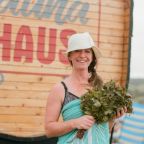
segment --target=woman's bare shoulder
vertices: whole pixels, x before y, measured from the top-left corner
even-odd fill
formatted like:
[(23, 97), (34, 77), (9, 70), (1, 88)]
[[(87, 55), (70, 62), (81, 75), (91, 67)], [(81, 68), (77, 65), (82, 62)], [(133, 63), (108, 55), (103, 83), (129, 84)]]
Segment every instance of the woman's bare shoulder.
[(49, 97), (53, 97), (53, 99), (58, 99), (62, 101), (64, 97), (64, 92), (65, 94), (64, 88), (61, 82), (57, 83), (51, 88), (49, 95)]
[(51, 91), (53, 91), (56, 92), (54, 91), (59, 92), (64, 91), (64, 90), (63, 86), (61, 82), (56, 83), (52, 88)]

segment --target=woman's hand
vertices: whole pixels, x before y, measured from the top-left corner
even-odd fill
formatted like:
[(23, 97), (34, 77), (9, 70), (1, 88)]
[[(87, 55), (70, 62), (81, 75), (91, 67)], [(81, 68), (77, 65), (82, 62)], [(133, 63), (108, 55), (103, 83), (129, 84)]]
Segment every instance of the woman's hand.
[(114, 119), (120, 118), (122, 116), (127, 112), (127, 107), (126, 106), (124, 107), (119, 110), (117, 110), (117, 112), (115, 116), (114, 115)]
[(77, 129), (83, 129), (87, 130), (88, 129), (95, 123), (95, 120), (92, 116), (86, 115), (83, 116), (74, 120), (74, 124)]
[(119, 110), (117, 110), (117, 112), (115, 116), (114, 116), (112, 120), (109, 121), (109, 125), (110, 133), (114, 125), (118, 123), (119, 122), (114, 120), (121, 117), (127, 112), (127, 107), (124, 107)]

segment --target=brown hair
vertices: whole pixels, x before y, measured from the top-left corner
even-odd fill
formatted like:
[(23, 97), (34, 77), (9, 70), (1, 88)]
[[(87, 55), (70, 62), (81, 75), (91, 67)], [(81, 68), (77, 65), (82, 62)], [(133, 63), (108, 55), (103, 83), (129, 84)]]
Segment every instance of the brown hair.
[(88, 81), (89, 81), (90, 84), (94, 87), (101, 87), (103, 83), (102, 79), (101, 78), (97, 73), (95, 67), (97, 64), (97, 59), (94, 53), (93, 48), (92, 50), (92, 61), (89, 66), (88, 69), (88, 71), (91, 75)]

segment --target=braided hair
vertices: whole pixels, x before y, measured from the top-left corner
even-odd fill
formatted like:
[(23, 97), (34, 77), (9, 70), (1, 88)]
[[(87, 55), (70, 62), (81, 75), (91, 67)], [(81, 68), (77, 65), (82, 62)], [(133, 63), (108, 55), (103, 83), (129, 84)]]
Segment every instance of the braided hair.
[(97, 59), (93, 50), (92, 48), (92, 61), (89, 66), (88, 69), (88, 71), (91, 75), (89, 79), (88, 80), (90, 84), (94, 87), (101, 87), (103, 83), (102, 79), (100, 77), (97, 73), (95, 67), (97, 64)]

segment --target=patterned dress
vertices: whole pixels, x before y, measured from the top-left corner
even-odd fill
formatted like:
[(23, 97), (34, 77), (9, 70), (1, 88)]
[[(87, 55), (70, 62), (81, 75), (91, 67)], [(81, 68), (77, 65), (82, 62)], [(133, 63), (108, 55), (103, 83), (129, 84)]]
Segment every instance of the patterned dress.
[[(109, 144), (109, 128), (108, 123), (98, 124), (95, 123), (94, 125), (85, 132), (83, 137), (84, 138), (80, 139), (76, 137), (77, 129), (75, 129), (68, 133), (59, 137), (58, 140), (57, 144)], [(80, 108), (80, 101), (79, 97), (78, 97), (73, 94), (69, 92), (68, 91), (66, 85), (62, 82), (63, 86), (64, 84), (65, 92), (65, 97), (64, 102), (61, 113), (62, 111), (63, 120), (65, 121), (81, 117), (83, 114)]]

